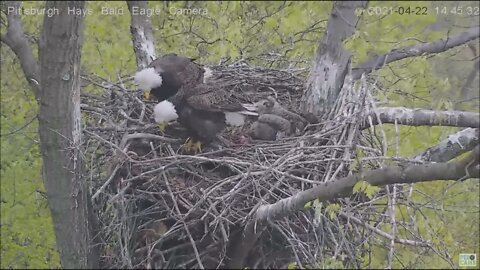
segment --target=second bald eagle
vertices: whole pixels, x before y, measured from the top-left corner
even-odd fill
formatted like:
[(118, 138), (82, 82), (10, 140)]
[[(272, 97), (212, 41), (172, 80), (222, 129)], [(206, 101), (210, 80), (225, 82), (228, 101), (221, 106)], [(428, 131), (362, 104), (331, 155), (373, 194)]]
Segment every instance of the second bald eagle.
[(196, 152), (200, 151), (201, 142), (208, 143), (215, 139), (216, 135), (228, 125), (244, 125), (244, 115), (258, 115), (250, 110), (256, 109), (246, 104), (242, 104), (234, 97), (233, 93), (220, 84), (207, 81), (211, 74), (211, 70), (196, 63), (191, 59), (173, 54), (169, 54), (156, 59), (146, 68), (136, 73), (135, 80), (141, 89), (150, 92), (158, 101), (170, 103), (174, 106), (161, 106), (169, 111), (174, 108), (175, 112), (157, 110), (156, 120), (161, 122), (163, 118), (173, 120), (165, 116), (178, 115), (178, 120), (189, 132), (192, 139), (197, 141), (193, 146), (190, 140), (187, 147)]

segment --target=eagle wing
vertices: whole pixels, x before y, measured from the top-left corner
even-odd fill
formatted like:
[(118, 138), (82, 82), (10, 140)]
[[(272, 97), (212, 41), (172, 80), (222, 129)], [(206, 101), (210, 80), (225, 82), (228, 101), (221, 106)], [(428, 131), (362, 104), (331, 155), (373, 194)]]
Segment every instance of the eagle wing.
[(193, 62), (193, 59), (182, 56), (179, 56), (175, 54), (167, 54), (155, 60), (150, 63), (149, 67), (153, 67), (157, 73), (161, 75), (164, 80), (168, 85), (177, 89), (185, 85), (194, 85), (203, 82), (203, 76), (205, 71), (203, 67), (197, 63)]
[(188, 94), (186, 94), (186, 101), (189, 105), (198, 110), (210, 111), (213, 112), (230, 111), (232, 112), (244, 110), (242, 105), (232, 92), (227, 91), (222, 85), (216, 84), (205, 84), (201, 83), (196, 86), (189, 89)]

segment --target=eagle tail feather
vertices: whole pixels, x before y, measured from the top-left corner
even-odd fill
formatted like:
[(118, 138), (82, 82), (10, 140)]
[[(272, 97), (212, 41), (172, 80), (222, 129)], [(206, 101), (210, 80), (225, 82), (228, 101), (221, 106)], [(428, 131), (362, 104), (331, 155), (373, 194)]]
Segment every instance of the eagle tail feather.
[(244, 104), (241, 104), (243, 108), (249, 111), (257, 111), (257, 106), (254, 104), (246, 103), (242, 103)]
[(237, 113), (244, 115), (254, 116), (258, 116), (258, 113), (246, 110), (242, 110), (244, 111), (238, 111)]

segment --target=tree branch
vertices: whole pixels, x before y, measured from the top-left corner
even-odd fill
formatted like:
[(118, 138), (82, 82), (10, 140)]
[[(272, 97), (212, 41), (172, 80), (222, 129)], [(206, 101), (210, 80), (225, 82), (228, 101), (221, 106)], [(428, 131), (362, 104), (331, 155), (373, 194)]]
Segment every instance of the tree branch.
[(479, 144), (479, 129), (467, 128), (449, 136), (438, 144), (429, 148), (422, 153), (417, 155), (415, 158), (416, 159), (433, 162), (445, 162), (450, 160), (462, 154), (472, 150), (475, 146)]
[(457, 46), (462, 45), (472, 40), (479, 38), (480, 34), (480, 27), (471, 27), (468, 31), (459, 34), (455, 36), (433, 42), (429, 42), (392, 50), (391, 52), (374, 58), (365, 62), (357, 67), (352, 69), (352, 77), (355, 81), (360, 78), (363, 73), (367, 74), (373, 71), (381, 68), (385, 65), (392, 62), (410, 57), (443, 52)]
[(33, 55), (32, 50), (23, 30), (22, 23), (18, 12), (15, 11), (20, 8), (21, 2), (19, 1), (8, 1), (4, 4), (6, 8), (5, 12), (7, 16), (8, 25), (6, 34), (0, 36), (0, 41), (6, 44), (15, 54), (18, 58), (26, 79), (34, 93), (37, 98), (40, 87), (39, 71), (40, 72), (39, 64)]
[[(375, 114), (372, 114), (372, 121), (373, 125), (379, 124), (378, 119), (375, 115), (378, 114), (381, 122), (384, 123), (396, 123), (401, 125), (420, 126), (445, 126), (480, 128), (480, 114), (471, 112), (455, 111), (437, 111), (422, 109), (411, 109), (403, 107), (381, 107), (376, 110)], [(368, 121), (365, 121), (363, 129), (368, 128), (370, 125)]]
[(480, 151), (480, 146), (478, 146), (465, 158), (455, 162), (399, 166), (389, 166), (359, 174), (353, 175), (329, 182), (322, 183), (311, 189), (300, 192), (291, 197), (281, 200), (276, 203), (259, 207), (256, 214), (256, 221), (276, 220), (296, 211), (301, 210), (307, 202), (317, 199), (324, 201), (351, 194), (352, 189), (356, 182), (363, 180), (375, 186), (380, 186), (401, 183), (412, 183), (439, 180), (458, 180), (467, 177), (479, 177), (480, 173), (478, 164)]
[(145, 12), (140, 13), (139, 10), (143, 9), (145, 11), (148, 7), (148, 1), (127, 1), (128, 8), (130, 12), (131, 16), (131, 31), (135, 54), (138, 68), (141, 69), (146, 68), (150, 62), (156, 58), (155, 52), (154, 41), (151, 23)]
[(425, 241), (418, 241), (405, 239), (397, 238), (371, 225), (366, 222), (359, 219), (351, 215), (343, 214), (345, 213), (340, 213), (339, 215), (345, 218), (345, 219), (353, 221), (353, 222), (370, 230), (376, 234), (385, 238), (392, 240), (396, 243), (418, 247), (430, 247), (430, 243)]
[(263, 230), (267, 221), (274, 221), (293, 213), (302, 210), (307, 202), (317, 199), (321, 201), (325, 201), (340, 197), (347, 196), (351, 193), (356, 182), (364, 180), (375, 186), (386, 185), (400, 183), (410, 183), (440, 180), (461, 180), (472, 177), (478, 178), (480, 174), (479, 156), (480, 152), (480, 146), (477, 145), (475, 149), (466, 157), (455, 162), (417, 165), (395, 166), (390, 166), (370, 171), (360, 174), (353, 175), (329, 182), (322, 183), (311, 189), (300, 192), (291, 197), (283, 199), (273, 204), (265, 205), (260, 206), (253, 217), (246, 226), (241, 240), (234, 251), (241, 253), (229, 261), (227, 268), (242, 268), (244, 259), (253, 246)]
[(470, 89), (474, 90), (475, 86), (472, 88), (472, 84), (477, 76), (480, 69), (480, 60), (478, 60), (474, 62), (473, 67), (464, 84), (461, 90), (459, 97), (462, 99), (468, 99)]

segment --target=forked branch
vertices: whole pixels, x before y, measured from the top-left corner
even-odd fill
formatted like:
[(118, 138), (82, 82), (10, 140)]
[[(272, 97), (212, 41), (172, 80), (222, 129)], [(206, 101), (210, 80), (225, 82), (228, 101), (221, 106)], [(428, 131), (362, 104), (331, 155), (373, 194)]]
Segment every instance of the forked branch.
[(452, 37), (448, 37), (432, 42), (422, 43), (392, 50), (391, 52), (385, 54), (366, 61), (362, 64), (352, 69), (352, 76), (354, 80), (359, 79), (362, 74), (367, 74), (373, 71), (381, 68), (385, 65), (395, 61), (401, 60), (409, 57), (420, 56), (426, 54), (430, 54), (443, 52), (455, 47), (459, 46), (476, 39), (480, 37), (480, 27), (476, 26), (469, 29), (469, 30)]
[(26, 79), (30, 85), (36, 97), (38, 97), (40, 86), (39, 81), (40, 83), (39, 75), (40, 69), (37, 60), (34, 58), (31, 47), (28, 40), (25, 35), (22, 25), (21, 19), (18, 12), (14, 12), (20, 8), (21, 2), (19, 1), (7, 1), (5, 4), (5, 8), (4, 12), (6, 13), (8, 24), (7, 33), (0, 36), (0, 40), (8, 46), (15, 54), (19, 60)]

